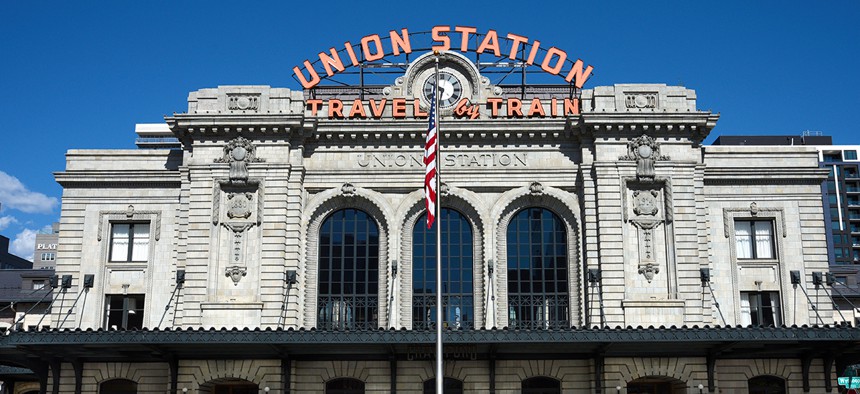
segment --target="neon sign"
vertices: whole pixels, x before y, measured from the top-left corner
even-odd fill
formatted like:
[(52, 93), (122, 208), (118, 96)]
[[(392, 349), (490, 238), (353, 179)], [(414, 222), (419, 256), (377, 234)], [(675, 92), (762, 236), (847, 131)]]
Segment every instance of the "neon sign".
[[(502, 48), (503, 40), (508, 46), (507, 57), (512, 60), (519, 60), (530, 66), (538, 64), (543, 71), (553, 75), (562, 76), (566, 82), (571, 83), (577, 88), (581, 88), (593, 71), (592, 65), (585, 65), (581, 59), (570, 60), (566, 51), (553, 46), (543, 51), (539, 40), (532, 40), (525, 36), (512, 33), (501, 36), (493, 28), (481, 34), (475, 27), (463, 26), (442, 26), (433, 26), (430, 33), (433, 44), (430, 49), (439, 51), (456, 50), (465, 53), (472, 51), (477, 54), (490, 53), (499, 58), (503, 57)], [(410, 32), (405, 28), (390, 31), (387, 40), (378, 34), (373, 34), (363, 37), (358, 45), (346, 40), (341, 51), (333, 47), (318, 54), (318, 61), (304, 60), (303, 67), (296, 66), (292, 68), (296, 78), (306, 90), (318, 85), (322, 80), (344, 71), (347, 67), (358, 66), (363, 62), (379, 61), (387, 56), (409, 55), (413, 51)], [(470, 44), (471, 38), (481, 39), (477, 46)], [(460, 34), (459, 42), (451, 40)], [(383, 41), (387, 41), (388, 45), (383, 45)]]

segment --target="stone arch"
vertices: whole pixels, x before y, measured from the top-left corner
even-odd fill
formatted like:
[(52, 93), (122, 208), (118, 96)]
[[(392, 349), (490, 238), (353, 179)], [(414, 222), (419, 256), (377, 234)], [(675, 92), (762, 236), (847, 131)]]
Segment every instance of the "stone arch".
[(687, 392), (688, 382), (677, 378), (660, 375), (652, 375), (648, 376), (644, 376), (627, 382), (625, 386), (629, 389), (631, 385), (652, 385), (656, 384), (661, 385), (667, 384), (670, 385), (670, 390), (671, 394), (684, 394)]
[(758, 359), (751, 363), (747, 363), (748, 367), (739, 372), (743, 373), (746, 380), (759, 376), (770, 376), (780, 378), (788, 382), (788, 377), (791, 372), (789, 364), (780, 359)]
[(312, 328), (316, 323), (318, 254), (319, 240), (319, 231), (324, 220), (332, 213), (338, 210), (352, 208), (366, 212), (376, 223), (379, 229), (379, 242), (380, 246), (379, 261), (379, 282), (378, 325), (386, 326), (387, 308), (388, 290), (390, 284), (389, 243), (391, 216), (384, 199), (379, 193), (363, 188), (357, 188), (349, 184), (345, 184), (340, 188), (327, 190), (318, 194), (310, 200), (303, 216), (301, 228), (306, 230), (303, 235), (305, 247), (304, 265), (299, 280), (304, 290), (304, 319), (303, 326)]
[[(486, 240), (486, 214), (479, 209), (479, 200), (475, 194), (465, 189), (449, 186), (447, 194), (443, 195), (441, 207), (453, 209), (461, 213), (472, 226), (474, 251), (473, 277), (476, 282), (480, 279), (480, 283), (473, 283), (475, 294), (475, 305), (476, 327), (486, 324), (486, 312), (483, 300), (487, 290)], [(419, 190), (409, 194), (398, 211), (398, 216), (402, 221), (400, 227), (401, 245), (399, 271), (400, 299), (400, 323), (411, 328), (412, 322), (412, 261), (413, 229), (417, 221), (426, 210), (423, 190)], [(476, 321), (478, 316), (482, 318), (481, 322)]]
[(101, 394), (136, 394), (137, 390), (138, 382), (134, 380), (121, 378), (111, 378), (99, 382), (98, 387), (98, 392)]
[(247, 379), (239, 378), (219, 378), (208, 381), (204, 383), (199, 386), (198, 392), (202, 394), (211, 393), (216, 386), (221, 384), (242, 385), (255, 386), (259, 389), (260, 384)]
[(665, 378), (680, 381), (688, 384), (697, 380), (693, 376), (694, 373), (702, 373), (695, 368), (689, 368), (695, 363), (683, 363), (674, 358), (633, 358), (625, 362), (625, 367), (619, 369), (620, 379), (619, 383), (625, 386), (629, 383), (643, 378), (656, 377)]
[(568, 293), (571, 298), (569, 317), (571, 326), (581, 324), (582, 281), (582, 257), (580, 252), (581, 224), (578, 212), (580, 212), (578, 198), (574, 195), (565, 191), (533, 182), (532, 184), (505, 192), (497, 199), (489, 216), (494, 219), (496, 224), (494, 233), (496, 253), (494, 285), (496, 286), (497, 302), (496, 307), (497, 323), (503, 327), (508, 325), (508, 317), (506, 312), (508, 295), (507, 290), (507, 228), (514, 215), (525, 208), (536, 207), (547, 209), (557, 215), (564, 223), (567, 230), (568, 254)]
[(23, 394), (34, 393), (32, 392), (38, 393), (40, 389), (40, 384), (37, 382), (16, 382), (14, 388), (15, 389), (14, 394)]

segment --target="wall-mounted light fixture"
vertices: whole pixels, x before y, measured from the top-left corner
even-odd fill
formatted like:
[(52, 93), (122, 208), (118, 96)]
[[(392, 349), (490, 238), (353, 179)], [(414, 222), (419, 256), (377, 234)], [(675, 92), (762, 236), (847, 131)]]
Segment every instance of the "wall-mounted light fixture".
[(294, 270), (290, 270), (286, 271), (286, 277), (285, 279), (286, 283), (291, 284), (296, 284), (297, 282), (297, 272)]
[(835, 277), (833, 274), (828, 272), (828, 273), (824, 274), (826, 275), (826, 283), (827, 285), (832, 287), (836, 282)]
[(594, 284), (600, 282), (601, 278), (601, 269), (592, 268), (587, 270), (587, 279), (589, 283)]
[(801, 278), (800, 271), (798, 270), (793, 270), (791, 271), (790, 272), (790, 280), (792, 285), (799, 285), (801, 282)]
[(67, 289), (71, 287), (72, 283), (72, 276), (70, 275), (63, 275), (61, 279), (61, 287), (65, 289)]
[(812, 275), (812, 280), (813, 284), (817, 287), (822, 285), (824, 281), (823, 280), (823, 273), (821, 272), (813, 272)]
[(711, 279), (710, 270), (709, 268), (700, 268), (700, 280), (701, 280), (703, 287), (706, 283), (710, 283)]
[(88, 274), (84, 275), (83, 287), (86, 289), (92, 288), (94, 285), (94, 275), (92, 274)]
[(186, 271), (183, 269), (178, 269), (176, 273), (176, 279), (175, 281), (177, 286), (181, 287), (185, 283), (186, 277)]

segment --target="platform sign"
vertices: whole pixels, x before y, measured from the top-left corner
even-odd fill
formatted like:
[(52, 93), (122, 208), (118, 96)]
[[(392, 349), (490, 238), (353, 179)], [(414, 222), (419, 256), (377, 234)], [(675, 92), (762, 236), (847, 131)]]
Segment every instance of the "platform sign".
[(855, 389), (860, 388), (860, 377), (837, 377), (837, 381), (839, 385), (851, 389)]

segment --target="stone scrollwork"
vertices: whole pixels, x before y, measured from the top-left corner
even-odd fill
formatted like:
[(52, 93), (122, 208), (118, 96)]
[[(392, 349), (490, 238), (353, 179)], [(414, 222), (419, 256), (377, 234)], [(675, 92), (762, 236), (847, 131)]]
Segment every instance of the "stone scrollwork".
[(341, 188), (341, 192), (344, 196), (351, 197), (356, 195), (356, 188), (353, 184), (349, 183), (344, 183)]
[(653, 280), (654, 276), (660, 272), (659, 265), (652, 263), (648, 263), (639, 266), (638, 273), (644, 275), (649, 284)]
[(636, 215), (655, 216), (659, 210), (658, 205), (659, 207), (658, 199), (659, 193), (655, 189), (650, 191), (634, 191), (633, 196), (634, 196), (633, 201), (634, 205), (633, 210)]
[(643, 135), (628, 142), (628, 154), (620, 157), (619, 160), (626, 161), (637, 161), (637, 169), (636, 174), (637, 178), (653, 180), (655, 178), (654, 161), (660, 161), (669, 160), (669, 157), (660, 154), (660, 145), (655, 138), (643, 134)]
[(255, 147), (251, 141), (243, 137), (237, 137), (227, 143), (224, 148), (224, 153), (223, 157), (216, 159), (215, 162), (222, 163), (230, 163), (229, 178), (230, 184), (237, 184), (242, 185), (248, 183), (249, 177), (247, 167), (247, 163), (256, 162), (263, 162), (264, 160), (256, 157)]
[(535, 195), (539, 195), (543, 193), (544, 191), (544, 185), (543, 185), (539, 182), (534, 182), (530, 183), (529, 188), (530, 194)]
[(226, 215), (231, 219), (246, 219), (250, 217), (252, 213), (251, 209), (253, 194), (248, 192), (243, 193), (229, 193), (227, 197), (229, 201), (229, 207)]
[(234, 286), (237, 286), (239, 282), (243, 277), (247, 275), (247, 268), (243, 267), (235, 266), (226, 268), (225, 275), (233, 280)]

